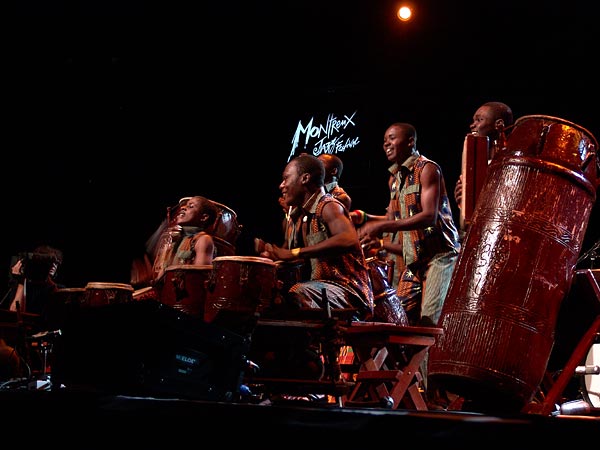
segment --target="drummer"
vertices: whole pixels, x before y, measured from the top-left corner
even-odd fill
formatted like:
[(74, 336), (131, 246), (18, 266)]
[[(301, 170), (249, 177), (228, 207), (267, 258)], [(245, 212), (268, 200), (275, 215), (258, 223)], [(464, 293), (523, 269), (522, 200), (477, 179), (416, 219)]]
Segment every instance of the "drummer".
[(301, 258), (311, 263), (311, 279), (293, 284), (287, 293), (286, 304), (293, 309), (322, 309), (326, 307), (355, 310), (356, 319), (362, 319), (372, 316), (374, 301), (368, 267), (358, 239), (358, 235), (345, 206), (330, 194), (326, 193), (324, 185), (325, 169), (323, 162), (316, 157), (306, 154), (301, 154), (289, 162), (283, 172), (283, 180), (279, 187), (285, 204), (300, 211), (297, 217), (290, 226), (293, 230), (282, 247), (257, 240), (257, 249), (260, 255), (276, 261), (293, 261)]
[(171, 265), (211, 265), (216, 253), (215, 243), (213, 237), (214, 227), (218, 212), (216, 205), (210, 200), (202, 196), (192, 196), (180, 206), (175, 218), (174, 232), (170, 233), (173, 238), (172, 245), (168, 248), (159, 249), (154, 264), (154, 281), (159, 280), (164, 274), (165, 269)]
[(8, 310), (15, 311), (41, 315), (43, 320), (48, 311), (49, 303), (54, 293), (64, 286), (57, 282), (57, 273), (63, 259), (63, 252), (59, 249), (45, 244), (36, 247), (32, 253), (22, 253), (11, 267), (11, 289), (5, 297), (11, 299)]
[(322, 153), (317, 157), (324, 163), (325, 169), (325, 185), (326, 191), (341, 202), (350, 212), (352, 201), (350, 196), (347, 192), (339, 183), (344, 167), (343, 162), (340, 157), (334, 154)]

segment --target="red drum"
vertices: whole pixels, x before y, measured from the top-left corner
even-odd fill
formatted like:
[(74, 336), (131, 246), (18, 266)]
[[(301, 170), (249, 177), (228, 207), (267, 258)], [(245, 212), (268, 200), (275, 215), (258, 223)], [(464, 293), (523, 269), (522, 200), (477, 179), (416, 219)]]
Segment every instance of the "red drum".
[(204, 317), (206, 322), (213, 322), (217, 316), (223, 313), (246, 316), (252, 316), (271, 305), (276, 293), (276, 264), (268, 258), (243, 256), (224, 256), (213, 258), (214, 276), (207, 298)]
[(496, 153), (488, 169), (486, 181), (481, 191), (448, 289), (439, 323), (444, 332), (430, 350), (428, 377), (450, 391), (490, 407), (508, 411), (520, 410), (531, 401), (544, 377), (553, 345), (559, 309), (571, 283), (599, 183), (596, 153), (598, 145), (594, 137), (582, 127), (559, 118), (544, 116), (523, 116), (517, 120), (506, 142), (506, 148)]
[(165, 275), (157, 285), (160, 302), (192, 317), (202, 319), (204, 314), (208, 283), (210, 280), (213, 269), (213, 265), (173, 265), (166, 268)]
[(99, 282), (89, 282), (85, 288), (85, 293), (82, 299), (81, 306), (84, 307), (95, 307), (126, 303), (131, 302), (133, 299), (132, 295), (134, 290), (130, 284)]
[(394, 323), (392, 324), (407, 326), (409, 325), (408, 317), (396, 293), (396, 290), (391, 287), (389, 278), (390, 276), (390, 262), (380, 259), (377, 256), (366, 259), (368, 267), (374, 296), (374, 311), (373, 320), (379, 322)]
[(86, 288), (60, 288), (55, 292), (54, 296), (58, 304), (69, 306), (72, 305), (78, 305), (82, 303), (86, 293)]
[(297, 283), (305, 280), (304, 273), (305, 267), (305, 263), (303, 259), (297, 259), (299, 260), (287, 261), (275, 261), (276, 269), (276, 274), (278, 282), (278, 288), (282, 294), (287, 293), (292, 286)]
[(224, 205), (213, 201), (219, 211), (215, 222), (214, 235), (215, 236), (224, 240), (234, 246), (241, 232), (241, 227), (238, 223), (237, 218), (237, 214), (231, 209)]

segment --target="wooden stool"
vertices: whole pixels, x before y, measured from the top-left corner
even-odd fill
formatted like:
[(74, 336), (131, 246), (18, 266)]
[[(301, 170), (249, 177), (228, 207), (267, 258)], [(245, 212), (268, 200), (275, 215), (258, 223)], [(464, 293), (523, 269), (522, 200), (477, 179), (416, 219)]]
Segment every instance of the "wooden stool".
[[(370, 406), (397, 409), (403, 404), (406, 409), (428, 410), (427, 405), (419, 389), (419, 383), (422, 379), (419, 369), (427, 354), (429, 347), (435, 344), (437, 337), (443, 334), (443, 329), (434, 327), (401, 326), (393, 324), (374, 322), (354, 322), (345, 329), (343, 337), (345, 344), (351, 346), (358, 361), (358, 368), (355, 374), (355, 385), (351, 393), (343, 402), (343, 406)], [(342, 371), (353, 370), (344, 364)]]
[[(305, 373), (302, 377), (303, 367), (299, 366), (296, 373), (293, 366), (282, 371), (285, 373), (262, 375), (260, 373), (256, 375), (250, 374), (246, 376), (245, 382), (254, 386), (254, 390), (259, 390), (269, 394), (287, 394), (293, 396), (305, 397), (312, 394), (327, 395), (335, 398), (336, 402), (341, 404), (341, 398), (348, 394), (349, 390), (353, 385), (342, 380), (337, 358), (340, 347), (343, 343), (342, 336), (344, 332), (343, 318), (341, 322), (336, 319), (314, 320), (281, 320), (259, 319), (253, 334), (250, 355), (251, 360), (255, 356), (260, 356), (261, 351), (273, 351), (281, 356), (288, 356), (296, 350), (312, 347), (317, 348), (314, 356), (318, 358), (322, 368), (322, 372), (312, 374), (307, 378)], [(259, 359), (254, 361), (260, 369), (263, 362)]]

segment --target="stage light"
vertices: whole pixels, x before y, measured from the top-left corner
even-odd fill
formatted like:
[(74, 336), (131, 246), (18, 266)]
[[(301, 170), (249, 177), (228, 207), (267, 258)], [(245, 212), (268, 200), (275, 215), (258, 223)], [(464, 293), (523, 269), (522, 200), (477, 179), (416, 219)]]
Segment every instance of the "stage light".
[(409, 21), (412, 17), (412, 9), (408, 6), (402, 6), (398, 9), (397, 14), (398, 18), (402, 21)]

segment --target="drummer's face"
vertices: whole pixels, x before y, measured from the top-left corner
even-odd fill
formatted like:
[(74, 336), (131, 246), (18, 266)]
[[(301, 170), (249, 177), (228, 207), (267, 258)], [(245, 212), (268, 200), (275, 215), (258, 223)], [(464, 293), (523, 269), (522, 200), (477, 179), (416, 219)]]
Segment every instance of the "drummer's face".
[(495, 125), (495, 121), (494, 112), (492, 108), (488, 106), (481, 106), (476, 112), (473, 117), (473, 121), (470, 127), (471, 133), (480, 136), (493, 136), (496, 131)]
[(301, 206), (304, 194), (302, 187), (303, 186), (301, 174), (298, 173), (298, 168), (296, 163), (293, 161), (288, 163), (282, 175), (282, 181), (279, 187), (281, 191), (283, 199), (288, 206)]
[(189, 224), (193, 222), (200, 217), (201, 211), (200, 206), (198, 201), (194, 199), (190, 199), (186, 204), (181, 207), (179, 212), (177, 216), (177, 224)]

